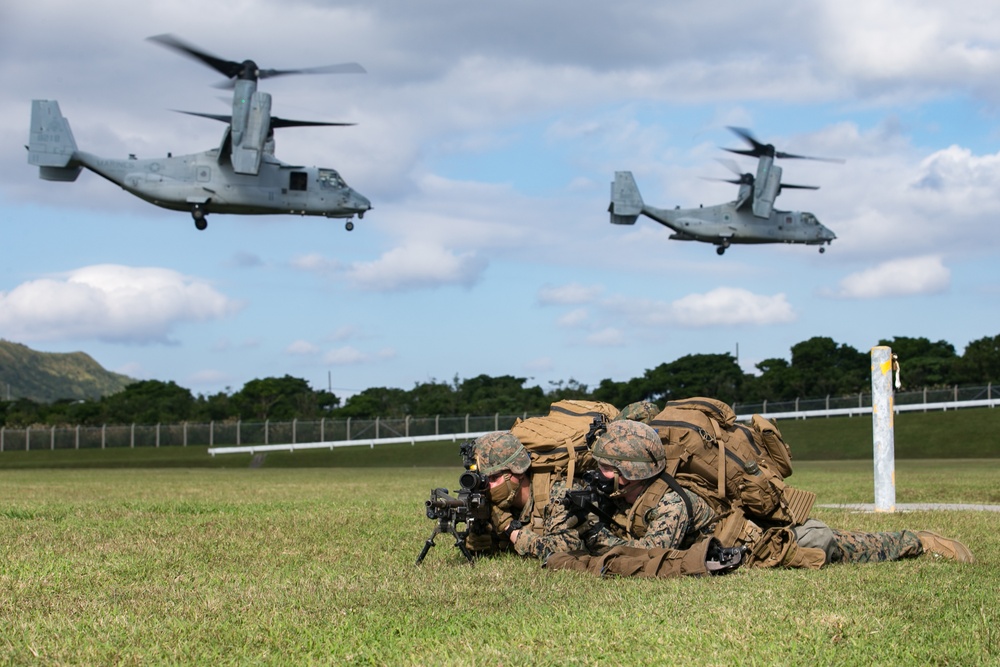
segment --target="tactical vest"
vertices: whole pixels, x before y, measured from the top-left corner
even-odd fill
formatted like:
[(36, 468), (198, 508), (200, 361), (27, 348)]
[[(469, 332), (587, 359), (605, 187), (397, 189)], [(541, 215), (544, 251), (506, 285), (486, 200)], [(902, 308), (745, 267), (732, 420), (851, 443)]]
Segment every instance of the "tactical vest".
[(683, 488), (669, 474), (661, 473), (636, 500), (626, 514), (623, 526), (629, 537), (640, 540), (647, 533), (650, 513), (660, 502), (664, 495), (672, 490), (682, 498), (686, 512), (686, 520), (679, 544), (683, 542), (684, 538), (691, 529), (694, 521), (694, 514), (691, 500)]

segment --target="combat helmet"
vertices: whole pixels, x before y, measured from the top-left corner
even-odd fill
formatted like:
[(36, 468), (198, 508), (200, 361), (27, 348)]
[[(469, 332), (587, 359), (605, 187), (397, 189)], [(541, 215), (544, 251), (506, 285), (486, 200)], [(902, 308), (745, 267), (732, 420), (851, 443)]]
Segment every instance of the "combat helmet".
[(636, 401), (625, 406), (614, 420), (630, 420), (647, 423), (660, 412), (660, 408), (654, 403), (647, 401)]
[(661, 441), (656, 431), (651, 427), (641, 422), (629, 420), (617, 420), (608, 424), (605, 432), (598, 436), (592, 448), (592, 456), (598, 463), (617, 469), (624, 479), (630, 481), (643, 480), (656, 476), (665, 469), (666, 455)]
[(519, 440), (510, 431), (499, 431), (482, 435), (473, 442), (473, 453), (480, 473), (488, 477), (507, 470), (514, 474), (524, 473), (530, 466), (530, 455)]

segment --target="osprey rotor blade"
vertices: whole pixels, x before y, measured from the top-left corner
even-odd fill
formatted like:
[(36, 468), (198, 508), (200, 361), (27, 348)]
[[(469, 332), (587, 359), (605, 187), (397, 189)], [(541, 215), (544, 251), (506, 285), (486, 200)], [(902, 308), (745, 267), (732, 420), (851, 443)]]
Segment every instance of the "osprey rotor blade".
[(253, 60), (248, 59), (240, 62), (223, 59), (213, 55), (170, 34), (163, 34), (147, 38), (152, 41), (199, 61), (227, 77), (229, 80), (215, 86), (221, 88), (232, 88), (237, 79), (257, 81), (258, 79), (295, 74), (327, 74), (350, 73), (365, 73), (366, 71), (360, 64), (353, 62), (316, 67), (279, 70), (275, 69), (260, 69)]
[(330, 74), (353, 73), (366, 73), (364, 67), (355, 62), (337, 64), (317, 67), (280, 70), (273, 69), (263, 70), (259, 72), (259, 78), (271, 78), (279, 76), (302, 74)]
[(207, 53), (194, 46), (189, 44), (170, 34), (163, 34), (147, 38), (147, 39), (199, 61), (229, 78), (237, 78), (242, 68), (242, 63), (226, 60)]
[(764, 144), (757, 140), (750, 131), (744, 128), (734, 127), (730, 126), (729, 129), (747, 142), (752, 147), (748, 149), (737, 149), (725, 148), (724, 150), (737, 154), (745, 155), (753, 157), (758, 157), (769, 156), (773, 158), (788, 159), (802, 159), (835, 163), (844, 163), (844, 159), (834, 158), (817, 157), (794, 154), (776, 150), (773, 144)]
[[(345, 126), (353, 126), (357, 123), (341, 122), (305, 121), (285, 119), (272, 116), (270, 119), (270, 125), (271, 129), (293, 127), (330, 126), (328, 127)], [(227, 123), (232, 123), (232, 115), (216, 114), (178, 110), (173, 110), (179, 113), (211, 119)]]

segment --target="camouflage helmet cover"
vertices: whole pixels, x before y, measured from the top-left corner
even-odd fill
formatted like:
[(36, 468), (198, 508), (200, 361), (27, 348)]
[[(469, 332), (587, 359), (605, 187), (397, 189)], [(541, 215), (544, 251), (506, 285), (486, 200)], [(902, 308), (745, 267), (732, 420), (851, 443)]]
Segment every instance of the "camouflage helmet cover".
[(480, 472), (488, 477), (508, 469), (515, 474), (522, 474), (530, 467), (530, 455), (519, 440), (508, 431), (499, 431), (486, 434), (476, 439), (473, 444), (473, 452)]
[(660, 412), (660, 408), (654, 403), (647, 401), (636, 401), (625, 406), (614, 420), (630, 420), (648, 423)]
[(666, 455), (660, 438), (653, 428), (641, 422), (629, 420), (620, 420), (609, 423), (605, 432), (598, 437), (593, 446), (592, 455), (597, 462), (617, 469), (623, 478), (630, 481), (642, 480), (654, 477), (665, 469)]

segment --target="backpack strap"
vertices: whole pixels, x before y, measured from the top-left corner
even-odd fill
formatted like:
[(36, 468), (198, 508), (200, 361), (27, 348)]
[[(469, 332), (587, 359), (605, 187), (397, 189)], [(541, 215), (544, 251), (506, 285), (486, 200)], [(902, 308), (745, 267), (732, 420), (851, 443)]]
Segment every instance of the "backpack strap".
[(626, 525), (630, 534), (637, 538), (642, 538), (647, 532), (647, 524), (646, 517), (650, 510), (656, 507), (668, 490), (677, 493), (681, 498), (684, 504), (687, 516), (682, 537), (688, 533), (694, 521), (693, 507), (690, 497), (671, 475), (662, 472), (648, 487), (628, 512)]

